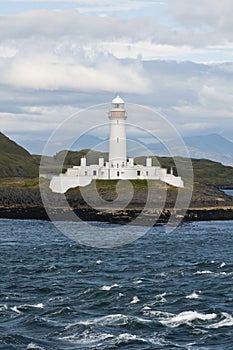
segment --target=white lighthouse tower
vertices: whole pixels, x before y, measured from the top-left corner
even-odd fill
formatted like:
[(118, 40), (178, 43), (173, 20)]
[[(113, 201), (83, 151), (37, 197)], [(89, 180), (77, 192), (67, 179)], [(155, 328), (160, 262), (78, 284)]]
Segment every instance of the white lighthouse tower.
[(111, 109), (108, 115), (110, 120), (109, 149), (109, 154), (110, 176), (112, 178), (119, 177), (115, 173), (117, 169), (121, 169), (127, 166), (126, 140), (126, 135), (125, 122), (127, 115), (125, 109), (124, 101), (121, 97), (117, 96), (112, 100)]
[(110, 112), (108, 113), (110, 130), (109, 137), (109, 161), (105, 163), (103, 157), (99, 158), (99, 162), (96, 164), (87, 165), (86, 159), (84, 156), (81, 160), (81, 164), (67, 169), (66, 173), (58, 176), (53, 176), (49, 186), (53, 192), (64, 193), (70, 188), (80, 186), (86, 186), (92, 182), (92, 180), (109, 180), (113, 179), (122, 180), (132, 180), (136, 179), (141, 180), (145, 179), (152, 180), (159, 180), (176, 187), (184, 187), (183, 182), (180, 176), (174, 176), (172, 170), (169, 174), (167, 170), (158, 166), (153, 166), (151, 157), (146, 157), (146, 165), (139, 164), (135, 164), (133, 157), (127, 160), (126, 137), (126, 127), (125, 122), (127, 118), (124, 101), (119, 95), (112, 100)]

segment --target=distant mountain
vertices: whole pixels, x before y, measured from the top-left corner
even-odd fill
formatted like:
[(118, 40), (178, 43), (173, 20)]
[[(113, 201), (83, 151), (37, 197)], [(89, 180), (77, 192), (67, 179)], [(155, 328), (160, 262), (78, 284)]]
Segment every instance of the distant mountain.
[[(222, 163), (226, 165), (230, 165), (233, 166), (233, 143), (220, 135), (216, 134), (212, 134), (208, 135), (194, 136), (184, 137), (183, 139), (186, 146), (189, 151), (191, 158), (202, 159), (207, 159)], [(175, 141), (171, 140), (164, 145), (161, 143), (153, 143), (145, 144), (146, 148), (156, 155), (161, 156), (168, 156), (170, 155), (168, 151), (169, 149), (172, 150), (172, 156), (184, 156), (183, 149), (176, 146)]]
[(30, 153), (13, 141), (8, 138), (4, 134), (0, 133), (0, 177), (33, 177), (38, 175), (38, 167)]
[(216, 134), (209, 134), (211, 135), (186, 137), (184, 140), (189, 150), (191, 157), (196, 158), (204, 158), (220, 162), (224, 164), (233, 166), (233, 143), (220, 135)]

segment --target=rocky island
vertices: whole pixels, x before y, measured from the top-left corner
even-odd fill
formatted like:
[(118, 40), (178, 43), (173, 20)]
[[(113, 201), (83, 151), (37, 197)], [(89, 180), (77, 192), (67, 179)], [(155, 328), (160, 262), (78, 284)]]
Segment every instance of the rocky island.
[[(180, 190), (184, 196), (191, 189), (186, 187), (178, 189), (158, 181), (154, 181), (152, 189), (148, 190), (147, 180), (130, 180), (133, 188), (133, 196), (127, 205), (122, 208), (119, 202), (115, 201), (117, 197), (117, 180), (96, 180), (94, 185), (98, 194), (96, 203), (89, 205), (85, 198), (92, 198), (93, 183), (81, 190), (77, 187), (69, 190), (63, 195), (52, 192), (49, 188), (49, 181), (45, 179), (40, 179), (41, 185), (39, 186), (39, 172), (40, 156), (34, 156), (0, 133), (0, 218), (31, 219), (49, 220), (52, 216), (52, 220), (69, 220), (75, 217), (70, 214), (75, 213), (78, 220), (100, 221), (123, 224), (134, 221), (143, 211), (141, 224), (158, 224), (167, 222), (171, 214), (178, 218), (185, 213), (182, 205), (175, 206), (177, 195)], [(226, 194), (221, 190), (225, 188), (233, 188), (233, 167), (223, 165), (219, 163), (203, 159), (192, 159), (194, 179), (191, 201), (182, 221), (213, 220), (233, 220), (233, 197)], [(67, 152), (64, 167), (66, 168), (78, 162), (83, 155), (87, 154), (90, 150), (84, 150), (77, 152)], [(166, 167), (175, 166), (173, 158), (157, 157), (161, 165)], [(48, 157), (48, 162), (52, 168), (56, 160), (62, 154), (58, 154), (53, 157)], [(123, 204), (128, 194), (123, 188), (121, 199)], [(42, 197), (46, 197), (46, 203), (52, 203), (44, 208), (44, 202)], [(99, 198), (103, 198), (104, 205), (98, 202)], [(150, 195), (149, 206), (144, 207), (148, 201)], [(91, 157), (100, 155), (92, 153)], [(161, 208), (161, 199), (164, 203)]]

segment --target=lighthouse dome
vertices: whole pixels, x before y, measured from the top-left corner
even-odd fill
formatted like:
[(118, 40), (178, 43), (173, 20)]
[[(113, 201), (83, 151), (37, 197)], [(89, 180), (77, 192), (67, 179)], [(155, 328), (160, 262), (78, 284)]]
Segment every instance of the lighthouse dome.
[(112, 110), (124, 110), (124, 101), (119, 95), (115, 97), (112, 101)]
[(124, 101), (119, 95), (117, 96), (112, 100), (112, 104), (124, 104)]

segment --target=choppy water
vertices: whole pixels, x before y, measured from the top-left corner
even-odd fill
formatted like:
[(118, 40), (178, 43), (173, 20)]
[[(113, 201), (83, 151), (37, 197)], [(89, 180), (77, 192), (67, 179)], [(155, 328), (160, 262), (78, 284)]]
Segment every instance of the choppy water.
[(233, 350), (233, 222), (222, 222), (194, 223), (181, 226), (171, 234), (165, 233), (164, 227), (156, 227), (138, 241), (123, 247), (111, 249), (96, 249), (81, 246), (61, 234), (48, 222), (0, 220), (1, 265), (0, 318), (0, 349), (9, 350), (17, 349), (58, 350), (89, 349), (186, 349)]

